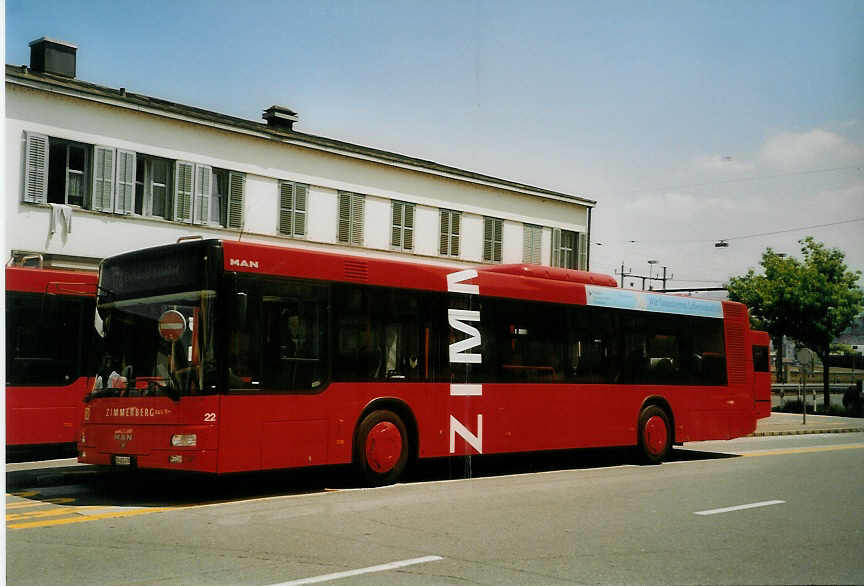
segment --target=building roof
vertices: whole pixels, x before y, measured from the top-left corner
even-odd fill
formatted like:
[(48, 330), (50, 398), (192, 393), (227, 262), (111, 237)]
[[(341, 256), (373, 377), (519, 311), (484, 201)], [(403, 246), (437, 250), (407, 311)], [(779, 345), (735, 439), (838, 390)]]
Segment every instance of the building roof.
[(232, 116), (145, 95), (99, 85), (72, 78), (33, 71), (26, 66), (17, 66), (6, 64), (6, 82), (41, 89), (92, 100), (220, 128), (224, 130), (252, 134), (286, 143), (384, 163), (401, 167), (552, 199), (570, 202), (589, 207), (596, 206), (596, 201), (578, 196), (507, 180), (392, 152), (301, 132), (269, 126), (265, 123)]

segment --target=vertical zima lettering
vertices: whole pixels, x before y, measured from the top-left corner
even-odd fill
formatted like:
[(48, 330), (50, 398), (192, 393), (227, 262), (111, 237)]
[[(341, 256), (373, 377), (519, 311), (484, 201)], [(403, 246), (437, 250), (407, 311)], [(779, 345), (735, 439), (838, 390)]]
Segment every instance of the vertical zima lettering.
[[(480, 322), (480, 311), (448, 308), (448, 322), (451, 328), (468, 336), (449, 345), (449, 363), (454, 364), (482, 364), (482, 354), (468, 352), (468, 350), (481, 346), (482, 340), (480, 330), (466, 322)], [(476, 423), (476, 434), (472, 432), (451, 413), (449, 417), (449, 451), (452, 455), (456, 450), (456, 435), (460, 437), (478, 453), (483, 453), (482, 440), (483, 414), (478, 412)], [(470, 269), (447, 274), (447, 292), (471, 295), (479, 295), (479, 285), (464, 282), (477, 278), (477, 271)], [(450, 383), (450, 397), (482, 397), (483, 389), (481, 384), (462, 384)]]

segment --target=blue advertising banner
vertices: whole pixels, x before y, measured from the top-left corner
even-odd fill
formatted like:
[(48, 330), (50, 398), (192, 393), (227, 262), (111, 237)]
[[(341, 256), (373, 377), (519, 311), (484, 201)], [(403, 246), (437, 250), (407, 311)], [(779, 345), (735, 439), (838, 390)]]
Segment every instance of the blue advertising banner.
[(592, 306), (672, 314), (714, 318), (723, 318), (722, 302), (717, 301), (644, 292), (586, 285), (587, 299), (587, 304)]

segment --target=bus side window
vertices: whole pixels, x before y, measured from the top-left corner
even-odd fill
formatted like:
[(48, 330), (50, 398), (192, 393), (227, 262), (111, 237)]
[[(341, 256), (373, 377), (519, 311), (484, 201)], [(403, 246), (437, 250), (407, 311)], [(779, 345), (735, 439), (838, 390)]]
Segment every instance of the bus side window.
[(236, 306), (232, 308), (232, 321), (229, 335), (228, 366), (228, 384), (230, 389), (253, 389), (257, 390), (261, 388), (261, 367), (262, 361), (261, 342), (261, 312), (262, 300), (255, 281), (251, 277), (242, 276), (238, 281), (238, 291), (235, 297)]
[(431, 294), (419, 291), (404, 291), (349, 284), (338, 284), (333, 287), (335, 354), (333, 364), (334, 380), (349, 381), (412, 381), (427, 380), (430, 376), (430, 308), (433, 304)]
[(86, 299), (73, 296), (15, 292), (6, 292), (6, 335), (7, 383), (25, 385), (70, 385), (81, 373), (81, 352), (85, 351), (78, 342), (81, 329), (81, 315), (86, 304)]

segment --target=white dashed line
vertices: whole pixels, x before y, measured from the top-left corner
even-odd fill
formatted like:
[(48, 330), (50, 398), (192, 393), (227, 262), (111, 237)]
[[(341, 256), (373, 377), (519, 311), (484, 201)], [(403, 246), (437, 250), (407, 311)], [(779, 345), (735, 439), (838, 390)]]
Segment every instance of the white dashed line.
[(408, 566), (430, 562), (444, 559), (442, 556), (429, 556), (394, 562), (363, 568), (328, 574), (271, 585), (274, 586), (291, 586), (324, 582), (363, 574), (379, 572), (402, 568)]
[(701, 511), (694, 512), (694, 514), (704, 516), (755, 508), (786, 503), (782, 500), (772, 500), (770, 501), (765, 501), (741, 505), (727, 507)]

